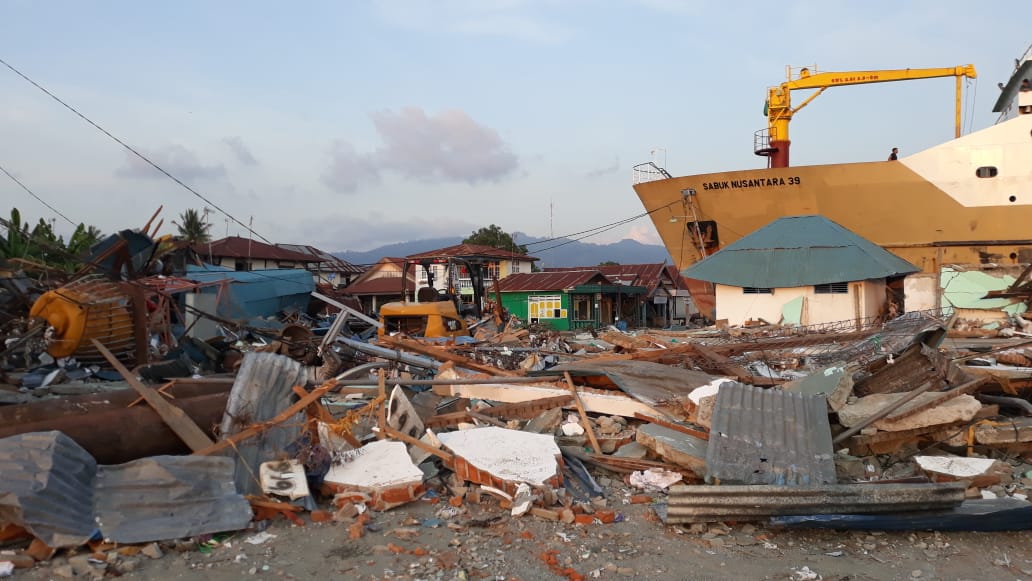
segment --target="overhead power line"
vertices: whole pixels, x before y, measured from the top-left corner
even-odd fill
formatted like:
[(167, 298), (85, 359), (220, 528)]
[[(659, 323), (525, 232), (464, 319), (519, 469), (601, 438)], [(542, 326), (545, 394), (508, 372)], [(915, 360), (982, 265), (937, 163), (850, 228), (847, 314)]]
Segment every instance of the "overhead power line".
[(37, 195), (1, 165), (0, 166), (0, 170), (30, 195), (74, 227), (77, 227), (77, 224)]
[(185, 189), (229, 218), (255, 236), (267, 243), (272, 244), (272, 242), (232, 215), (212, 201), (163, 168), (143, 154), (106, 130), (38, 83), (1, 58), (0, 63), (79, 117), (146, 163)]

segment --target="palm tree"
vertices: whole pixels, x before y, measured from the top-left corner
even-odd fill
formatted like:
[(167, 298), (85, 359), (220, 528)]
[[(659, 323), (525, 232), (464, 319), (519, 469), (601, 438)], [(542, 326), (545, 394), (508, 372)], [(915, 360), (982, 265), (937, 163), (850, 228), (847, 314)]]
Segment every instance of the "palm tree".
[(179, 237), (189, 243), (194, 244), (208, 242), (211, 238), (208, 232), (211, 227), (211, 224), (206, 223), (201, 213), (194, 209), (188, 209), (179, 216), (178, 222), (175, 222), (178, 228)]

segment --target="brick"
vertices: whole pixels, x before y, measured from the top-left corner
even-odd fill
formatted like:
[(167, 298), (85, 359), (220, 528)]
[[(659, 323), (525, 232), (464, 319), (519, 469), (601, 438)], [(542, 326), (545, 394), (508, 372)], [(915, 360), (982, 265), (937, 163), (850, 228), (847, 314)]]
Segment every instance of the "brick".
[(648, 495), (632, 495), (629, 500), (630, 504), (648, 504), (652, 502), (652, 497)]
[(348, 536), (350, 540), (356, 540), (361, 538), (364, 534), (364, 523), (360, 521), (357, 521), (348, 527)]
[(327, 511), (323, 510), (315, 510), (310, 513), (310, 518), (313, 523), (318, 523), (329, 522), (333, 520), (333, 514)]
[(402, 547), (393, 543), (389, 543), (387, 546), (390, 551), (395, 554), (401, 554), (407, 551)]
[(583, 514), (579, 514), (575, 516), (575, 523), (585, 525), (593, 524), (594, 520), (594, 516), (590, 515)]
[(616, 514), (615, 511), (609, 510), (599, 510), (595, 513), (594, 517), (600, 520), (604, 524), (609, 524), (614, 522), (616, 518)]
[(42, 541), (35, 537), (26, 550), (26, 554), (27, 554), (37, 561), (47, 561), (56, 553), (56, 549), (48, 546)]
[(463, 498), (459, 496), (454, 496), (449, 499), (449, 504), (454, 507), (459, 507), (463, 505)]

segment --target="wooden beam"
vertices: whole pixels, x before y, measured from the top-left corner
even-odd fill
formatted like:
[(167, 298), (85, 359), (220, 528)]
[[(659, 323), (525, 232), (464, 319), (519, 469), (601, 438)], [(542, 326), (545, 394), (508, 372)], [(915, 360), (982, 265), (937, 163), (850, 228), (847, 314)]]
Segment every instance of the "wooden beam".
[[(551, 385), (531, 385), (491, 384), (478, 385), (457, 385), (435, 386), (432, 391), (440, 395), (485, 399), (507, 403), (528, 402), (570, 394), (569, 390)], [(582, 387), (577, 390), (587, 411), (595, 413), (633, 418), (635, 413), (641, 413), (653, 416), (665, 416), (666, 414), (619, 392), (604, 390), (596, 390)]]
[(770, 378), (754, 375), (747, 369), (737, 364), (727, 357), (718, 353), (708, 346), (701, 344), (694, 344), (694, 349), (697, 354), (712, 363), (718, 370), (743, 382), (758, 386), (770, 386), (781, 382)]
[(92, 344), (155, 411), (174, 433), (182, 439), (192, 451), (196, 452), (212, 445), (212, 440), (187, 415), (184, 411), (165, 400), (164, 396), (141, 382), (101, 343), (95, 339), (91, 339)]
[(454, 459), (454, 455), (434, 447), (420, 440), (403, 433), (387, 425), (383, 430), (384, 434), (389, 437), (400, 440), (404, 442), (418, 447), (427, 452), (440, 458), (446, 462), (449, 466), (453, 465)]
[(450, 361), (461, 367), (495, 376), (516, 376), (521, 374), (518, 373), (479, 363), (470, 358), (454, 354), (444, 348), (429, 345), (410, 339), (405, 339), (398, 337), (385, 336), (377, 339), (381, 342), (397, 348), (423, 355), (441, 361)]
[(596, 454), (602, 454), (601, 448), (594, 433), (591, 423), (584, 406), (577, 392), (577, 389), (573, 382), (569, 372), (564, 372), (564, 377), (566, 381), (567, 385), (573, 396), (576, 407), (581, 418), (581, 423), (588, 435), (593, 449)]
[(335, 382), (330, 380), (306, 395), (269, 421), (253, 425), (205, 448), (194, 452), (197, 455), (210, 455), (255, 436), (278, 424), (282, 423), (304, 409), (310, 404), (329, 392), (335, 387)]
[(705, 440), (709, 440), (710, 436), (709, 432), (697, 430), (661, 419), (643, 414), (637, 413), (633, 416), (637, 419), (658, 425), (665, 428), (680, 432), (681, 433)]

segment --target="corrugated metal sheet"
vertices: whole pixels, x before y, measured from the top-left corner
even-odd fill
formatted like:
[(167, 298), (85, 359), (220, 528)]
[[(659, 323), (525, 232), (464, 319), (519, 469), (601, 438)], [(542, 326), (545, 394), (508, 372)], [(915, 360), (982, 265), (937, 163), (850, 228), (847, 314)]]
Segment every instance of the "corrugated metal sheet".
[[(268, 421), (292, 404), (295, 398), (292, 388), (296, 385), (306, 385), (305, 374), (301, 364), (289, 357), (272, 353), (251, 352), (246, 354), (231, 391), (225, 414), (220, 427), (220, 435), (224, 437), (234, 434), (253, 424)], [(257, 474), (258, 467), (263, 462), (281, 458), (288, 445), (299, 437), (304, 420), (304, 412), (300, 412), (290, 419), (265, 431), (257, 437), (250, 438), (227, 450), (223, 453), (236, 461), (235, 479), (237, 491), (243, 494), (261, 494), (260, 487), (253, 477), (251, 471)]]
[(585, 284), (611, 284), (613, 283), (596, 270), (594, 271), (580, 271), (521, 273), (513, 274), (498, 281), (501, 292), (561, 291)]
[(92, 456), (69, 437), (57, 431), (24, 433), (0, 440), (0, 528), (7, 524), (20, 525), (48, 545), (55, 548), (80, 546), (91, 538), (97, 528), (93, 519), (96, 464)]
[(253, 515), (248, 501), (234, 490), (234, 463), (230, 458), (195, 456), (156, 456), (114, 466), (100, 466), (96, 481), (96, 520), (105, 539), (120, 543), (135, 543), (171, 539), (246, 528)]
[(730, 484), (765, 484), (803, 486), (836, 483), (836, 476), (826, 398), (822, 395), (810, 395), (739, 384), (723, 385), (718, 393), (712, 419), (706, 462), (707, 467), (706, 482), (717, 481)]
[(668, 524), (737, 520), (760, 520), (768, 516), (785, 515), (896, 513), (900, 512), (943, 509), (959, 505), (964, 499), (965, 483), (948, 483), (944, 484), (878, 484), (836, 485), (811, 487), (775, 486), (731, 486), (679, 485), (671, 487), (664, 522)]
[(786, 288), (841, 282), (860, 281), (916, 272), (920, 269), (823, 216), (797, 216), (781, 218), (724, 248), (702, 261), (682, 271), (685, 277), (737, 287)]

